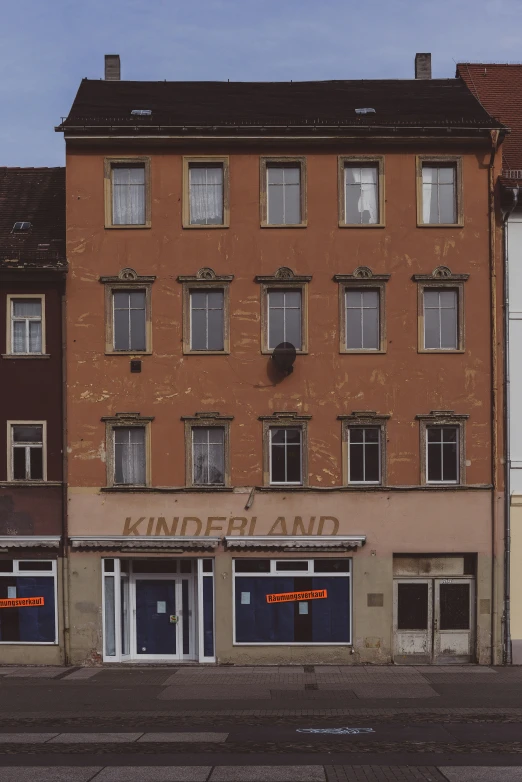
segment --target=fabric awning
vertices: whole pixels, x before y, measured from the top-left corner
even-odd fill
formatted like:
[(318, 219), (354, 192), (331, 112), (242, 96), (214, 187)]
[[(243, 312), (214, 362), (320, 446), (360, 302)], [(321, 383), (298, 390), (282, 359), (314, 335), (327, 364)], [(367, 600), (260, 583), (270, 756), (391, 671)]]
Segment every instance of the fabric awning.
[(0, 536), (0, 548), (59, 548), (61, 536), (36, 536), (38, 535), (24, 536), (11, 535), (9, 536)]
[(227, 536), (225, 540), (227, 549), (232, 550), (250, 549), (265, 550), (295, 550), (324, 551), (353, 550), (365, 544), (366, 536), (359, 535), (341, 536), (334, 536)]
[(70, 540), (73, 548), (84, 548), (130, 550), (137, 549), (193, 550), (211, 550), (216, 549), (220, 541), (219, 537), (160, 536), (71, 536)]

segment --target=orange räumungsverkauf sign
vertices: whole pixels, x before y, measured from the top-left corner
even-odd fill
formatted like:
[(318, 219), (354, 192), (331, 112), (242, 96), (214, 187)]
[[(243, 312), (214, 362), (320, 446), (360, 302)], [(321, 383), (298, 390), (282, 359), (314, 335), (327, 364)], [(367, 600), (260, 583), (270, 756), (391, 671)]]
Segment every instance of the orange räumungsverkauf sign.
[(327, 598), (327, 589), (322, 589), (320, 590), (312, 590), (308, 591), (284, 593), (272, 594), (268, 594), (266, 597), (267, 602), (271, 604), (283, 602), (306, 601), (310, 600)]
[(28, 597), (26, 598), (14, 598), (0, 599), (0, 609), (4, 608), (31, 607), (44, 606), (44, 597)]

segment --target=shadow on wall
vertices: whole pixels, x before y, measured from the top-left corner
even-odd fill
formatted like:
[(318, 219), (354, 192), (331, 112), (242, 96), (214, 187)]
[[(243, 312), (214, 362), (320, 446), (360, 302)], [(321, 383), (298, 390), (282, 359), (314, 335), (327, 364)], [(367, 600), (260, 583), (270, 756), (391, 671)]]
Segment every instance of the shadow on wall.
[(34, 521), (30, 514), (26, 512), (15, 511), (14, 502), (12, 496), (0, 496), (0, 535), (29, 535), (34, 533)]

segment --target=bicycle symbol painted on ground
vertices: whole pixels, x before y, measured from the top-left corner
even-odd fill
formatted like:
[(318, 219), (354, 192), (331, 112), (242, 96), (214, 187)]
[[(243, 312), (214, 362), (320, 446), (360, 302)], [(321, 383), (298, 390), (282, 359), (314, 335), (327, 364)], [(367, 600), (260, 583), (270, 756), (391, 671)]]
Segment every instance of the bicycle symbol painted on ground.
[(296, 729), (296, 732), (318, 734), (334, 734), (338, 735), (355, 734), (360, 734), (375, 733), (374, 729), (370, 728), (363, 728), (341, 727), (339, 728), (324, 728)]

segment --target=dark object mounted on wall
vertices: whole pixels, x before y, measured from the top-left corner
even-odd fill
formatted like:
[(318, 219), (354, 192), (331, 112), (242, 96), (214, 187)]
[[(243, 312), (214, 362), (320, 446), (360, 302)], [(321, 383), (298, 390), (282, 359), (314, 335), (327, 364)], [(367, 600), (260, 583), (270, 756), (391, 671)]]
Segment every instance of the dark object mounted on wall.
[(131, 359), (130, 364), (131, 373), (140, 373), (142, 368), (142, 364), (141, 360), (137, 359)]
[(272, 360), (280, 372), (285, 375), (290, 375), (293, 371), (293, 367), (296, 357), (296, 348), (292, 343), (286, 342), (282, 342), (274, 348), (272, 355)]

